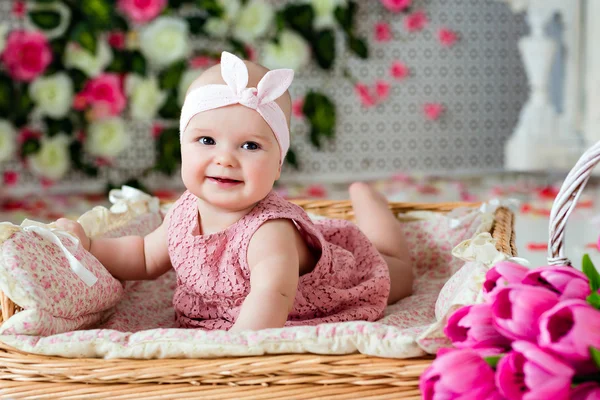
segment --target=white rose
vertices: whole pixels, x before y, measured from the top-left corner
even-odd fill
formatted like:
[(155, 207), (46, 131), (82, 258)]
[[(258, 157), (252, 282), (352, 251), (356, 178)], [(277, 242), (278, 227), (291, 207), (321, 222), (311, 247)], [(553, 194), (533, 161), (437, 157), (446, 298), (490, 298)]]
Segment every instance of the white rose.
[(271, 5), (261, 0), (251, 0), (241, 9), (239, 16), (233, 26), (233, 36), (237, 39), (244, 42), (251, 42), (255, 39), (265, 34), (271, 25), (274, 15), (274, 11)]
[(188, 24), (182, 18), (164, 16), (157, 18), (143, 29), (140, 35), (140, 49), (143, 55), (153, 64), (158, 67), (164, 67), (178, 60), (183, 59), (188, 55), (190, 49)]
[(153, 119), (160, 108), (164, 103), (167, 97), (167, 93), (160, 90), (158, 80), (154, 76), (146, 79), (134, 74), (130, 74), (126, 79), (125, 85), (127, 94), (130, 100), (130, 116), (135, 119), (146, 120)]
[(11, 159), (16, 149), (16, 131), (12, 125), (8, 121), (4, 120), (0, 120), (0, 162), (2, 162)]
[(200, 76), (204, 69), (200, 68), (195, 69), (191, 69), (187, 70), (183, 73), (179, 84), (178, 91), (178, 102), (179, 106), (183, 106), (187, 90), (195, 79)]
[(228, 31), (229, 27), (229, 23), (225, 20), (220, 18), (212, 17), (207, 20), (204, 25), (204, 30), (211, 36), (217, 38), (224, 38)]
[(240, 4), (239, 0), (218, 0), (219, 6), (223, 9), (223, 13), (222, 18), (229, 22), (233, 22), (238, 15), (240, 8)]
[(315, 13), (314, 26), (316, 29), (320, 29), (327, 28), (335, 26), (336, 21), (334, 14), (336, 7), (345, 5), (347, 0), (310, 0), (313, 9)]
[(97, 43), (96, 55), (94, 55), (77, 44), (73, 42), (69, 42), (66, 46), (64, 60), (65, 66), (75, 68), (80, 70), (90, 77), (96, 77), (112, 62), (113, 58), (112, 50), (105, 39), (99, 39)]
[(49, 39), (60, 37), (65, 33), (71, 21), (71, 11), (69, 7), (60, 2), (53, 2), (48, 4), (35, 2), (29, 2), (27, 5), (27, 11), (25, 18), (25, 28), (29, 30), (40, 30), (41, 28), (35, 24), (33, 22), (30, 17), (30, 13), (36, 11), (52, 11), (58, 13), (60, 17), (60, 21), (58, 26), (50, 30), (43, 30), (44, 35)]
[(270, 69), (283, 68), (289, 68), (297, 70), (308, 63), (310, 58), (310, 50), (308, 44), (301, 36), (294, 32), (289, 30), (285, 30), (279, 35), (279, 44), (269, 43), (265, 46), (262, 58), (262, 62), (264, 66)]
[(9, 30), (9, 28), (7, 24), (2, 23), (1, 25), (0, 23), (0, 54), (2, 53), (5, 47), (6, 43), (6, 37)]
[(54, 180), (58, 180), (63, 177), (70, 167), (70, 156), (68, 148), (70, 141), (69, 137), (65, 133), (61, 133), (50, 138), (46, 137), (42, 138), (40, 151), (28, 157), (28, 164), (32, 172), (36, 175)]
[(126, 134), (125, 124), (123, 120), (119, 118), (109, 118), (91, 123), (88, 130), (88, 135), (85, 144), (86, 151), (93, 155), (98, 156), (111, 158), (116, 156), (124, 150), (130, 144), (130, 137)]
[(29, 87), (29, 94), (37, 106), (34, 112), (36, 116), (47, 116), (58, 119), (64, 117), (68, 112), (72, 105), (74, 88), (72, 81), (65, 72), (60, 72), (50, 76), (43, 76), (36, 79)]

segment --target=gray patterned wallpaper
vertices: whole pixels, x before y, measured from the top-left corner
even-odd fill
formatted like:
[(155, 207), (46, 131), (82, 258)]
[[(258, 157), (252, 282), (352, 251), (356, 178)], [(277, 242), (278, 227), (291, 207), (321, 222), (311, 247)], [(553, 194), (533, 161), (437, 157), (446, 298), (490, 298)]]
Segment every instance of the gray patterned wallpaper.
[[(517, 40), (527, 32), (522, 16), (514, 16), (505, 4), (491, 0), (414, 0), (415, 8), (426, 10), (430, 22), (422, 32), (407, 34), (402, 25), (402, 18), (382, 12), (377, 0), (360, 0), (358, 26), (360, 34), (369, 38), (372, 57), (366, 62), (346, 54), (339, 56), (333, 79), (312, 66), (298, 73), (291, 90), (293, 98), (303, 96), (310, 87), (317, 87), (335, 99), (338, 109), (338, 127), (335, 140), (325, 145), (323, 151), (316, 151), (307, 140), (307, 127), (302, 120), (293, 121), (292, 142), (302, 166), (299, 172), (286, 167), (281, 181), (296, 182), (343, 182), (359, 179), (385, 178), (397, 172), (423, 172), (440, 174), (479, 173), (502, 170), (504, 142), (511, 133), (527, 94), (527, 82), (517, 48)], [(91, 180), (79, 174), (70, 174), (64, 182), (54, 186), (53, 191), (103, 188), (108, 179), (116, 183), (135, 176), (153, 162), (153, 146), (149, 126), (131, 123), (130, 129), (134, 138), (133, 145), (117, 159), (117, 168), (103, 172), (99, 179)], [(391, 80), (392, 85), (389, 100), (369, 109), (362, 107), (350, 82), (342, 77), (343, 64), (347, 65), (356, 77), (369, 84), (380, 78)], [(373, 40), (373, 24), (381, 19), (393, 23), (394, 41), (379, 44)], [(441, 47), (436, 34), (441, 26), (460, 32), (461, 40), (452, 48)], [(447, 111), (439, 121), (429, 121), (423, 116), (422, 105), (428, 102), (442, 102)], [(404, 61), (411, 69), (410, 77), (402, 81), (393, 81), (389, 76), (389, 68), (393, 60)], [(151, 176), (143, 182), (152, 187), (181, 186), (179, 174), (173, 177)], [(18, 190), (26, 191), (38, 187), (37, 180), (24, 172)], [(0, 0), (0, 20), (10, 15), (10, 1)], [(3, 169), (18, 169), (18, 162), (0, 165), (0, 174)]]

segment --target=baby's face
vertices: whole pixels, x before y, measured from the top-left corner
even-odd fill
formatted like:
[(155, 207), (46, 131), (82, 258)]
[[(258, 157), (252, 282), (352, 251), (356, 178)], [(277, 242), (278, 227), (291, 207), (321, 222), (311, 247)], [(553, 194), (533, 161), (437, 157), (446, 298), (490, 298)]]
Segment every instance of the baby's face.
[(182, 137), (181, 149), (182, 159), (182, 178), (187, 189), (200, 199), (222, 209), (230, 211), (240, 211), (251, 207), (267, 195), (280, 175), (280, 150), (276, 139), (271, 129), (261, 116), (253, 109), (238, 104), (206, 111), (198, 114), (191, 119)]

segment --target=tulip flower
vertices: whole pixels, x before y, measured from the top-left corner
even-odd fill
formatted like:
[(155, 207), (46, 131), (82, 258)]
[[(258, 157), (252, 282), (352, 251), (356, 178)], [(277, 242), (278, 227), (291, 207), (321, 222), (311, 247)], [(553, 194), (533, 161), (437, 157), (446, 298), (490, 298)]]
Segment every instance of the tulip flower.
[(527, 340), (535, 342), (539, 332), (539, 321), (540, 317), (543, 313), (556, 305), (559, 300), (557, 294), (543, 288), (518, 284), (512, 284), (498, 290), (492, 303), (492, 313), (495, 326), (501, 334), (511, 339), (518, 340)]
[(491, 293), (512, 283), (521, 283), (522, 280), (526, 275), (529, 269), (519, 264), (507, 261), (497, 262), (486, 274), (486, 277), (483, 286), (483, 293)]
[(571, 299), (585, 299), (589, 295), (591, 291), (588, 279), (583, 273), (571, 267), (563, 266), (548, 266), (529, 271), (523, 279), (523, 283), (529, 285), (540, 286), (559, 294), (560, 300)]
[(565, 400), (569, 399), (571, 381), (575, 371), (558, 358), (544, 351), (534, 344), (524, 341), (513, 342), (513, 351), (502, 358), (499, 362), (497, 367), (496, 384), (503, 396), (510, 400), (533, 400), (542, 399)]
[(459, 309), (450, 316), (444, 331), (445, 335), (452, 341), (454, 346), (458, 348), (466, 348), (481, 349), (493, 354), (495, 349), (495, 353), (501, 353), (510, 347), (510, 340), (501, 335), (494, 326), (492, 317), (491, 304), (477, 304), (463, 307)]
[(596, 382), (585, 382), (585, 383), (578, 385), (571, 390), (570, 399), (573, 400), (600, 400), (600, 385)]
[(469, 349), (442, 349), (432, 364), (420, 377), (420, 388), (423, 400), (440, 399), (455, 399), (468, 400), (489, 399), (500, 400), (501, 398), (495, 386), (494, 379), (494, 372), (484, 359), (474, 351)]
[(565, 300), (543, 314), (540, 319), (540, 330), (539, 343), (540, 347), (547, 349), (569, 361), (575, 366), (578, 372), (587, 373), (595, 371), (595, 367), (590, 354), (589, 347), (600, 348), (600, 311), (594, 308), (584, 300)]

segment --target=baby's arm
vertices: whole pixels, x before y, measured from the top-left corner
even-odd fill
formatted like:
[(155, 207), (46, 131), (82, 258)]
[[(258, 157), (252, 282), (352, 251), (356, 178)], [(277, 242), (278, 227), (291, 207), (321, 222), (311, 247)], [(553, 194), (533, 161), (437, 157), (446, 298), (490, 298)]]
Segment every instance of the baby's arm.
[(292, 222), (288, 220), (280, 219), (268, 221), (261, 226), (251, 239), (248, 250), (247, 259), (251, 270), (250, 277), (250, 292), (244, 301), (239, 316), (230, 331), (254, 330), (283, 327), (292, 308), (294, 303), (299, 277), (299, 256), (296, 239), (297, 231)]
[(170, 220), (171, 210), (169, 210), (162, 224), (155, 230), (144, 237), (138, 236), (127, 236), (115, 238), (96, 238), (90, 240), (79, 223), (63, 218), (59, 219), (56, 223), (60, 228), (75, 233), (79, 238), (84, 247), (93, 254), (114, 277), (120, 280), (137, 280), (154, 279), (168, 271), (171, 267), (168, 251), (167, 232), (168, 221)]

